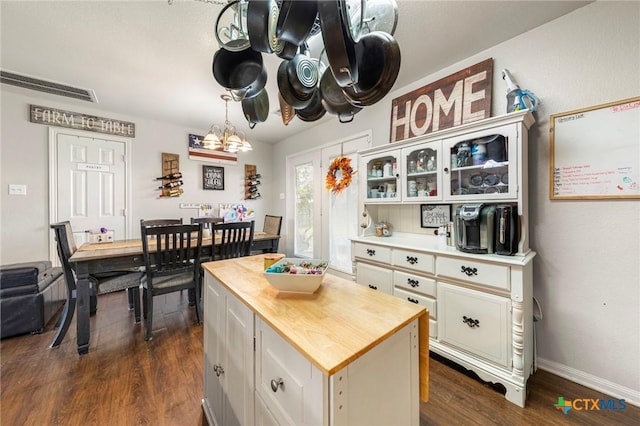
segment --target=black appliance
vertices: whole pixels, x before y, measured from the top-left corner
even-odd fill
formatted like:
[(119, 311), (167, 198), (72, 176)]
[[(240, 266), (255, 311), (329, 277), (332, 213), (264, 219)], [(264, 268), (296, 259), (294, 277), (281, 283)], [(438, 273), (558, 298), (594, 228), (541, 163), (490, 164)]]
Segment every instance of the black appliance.
[(513, 255), (518, 251), (519, 231), (517, 207), (508, 205), (497, 205), (495, 213), (495, 233), (494, 248), (496, 254), (505, 255)]
[(480, 254), (494, 253), (494, 246), (495, 206), (482, 204), (466, 204), (460, 206), (456, 209), (455, 224), (456, 245), (457, 249), (464, 252)]

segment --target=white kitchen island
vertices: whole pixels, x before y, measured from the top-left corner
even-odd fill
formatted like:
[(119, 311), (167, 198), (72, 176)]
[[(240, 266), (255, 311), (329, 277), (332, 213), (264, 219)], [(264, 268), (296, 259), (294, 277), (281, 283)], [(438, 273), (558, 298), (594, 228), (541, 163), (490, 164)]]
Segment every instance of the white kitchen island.
[(361, 425), (419, 425), (420, 400), (428, 400), (428, 370), (429, 314), (424, 308), (328, 274), (319, 289), (313, 294), (280, 293), (267, 282), (263, 275), (263, 255), (205, 263), (204, 394), (202, 405), (209, 424), (221, 425)]

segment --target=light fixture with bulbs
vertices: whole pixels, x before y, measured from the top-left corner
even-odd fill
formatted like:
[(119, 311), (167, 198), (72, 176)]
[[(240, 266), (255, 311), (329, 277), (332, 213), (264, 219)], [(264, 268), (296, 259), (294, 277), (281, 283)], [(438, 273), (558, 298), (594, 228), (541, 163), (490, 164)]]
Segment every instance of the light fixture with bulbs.
[(233, 153), (250, 151), (253, 149), (251, 145), (246, 139), (243, 132), (237, 130), (228, 120), (228, 101), (232, 99), (227, 93), (220, 96), (225, 102), (225, 121), (223, 129), (217, 125), (212, 125), (208, 133), (203, 140), (204, 147), (208, 149), (221, 149), (225, 152)]

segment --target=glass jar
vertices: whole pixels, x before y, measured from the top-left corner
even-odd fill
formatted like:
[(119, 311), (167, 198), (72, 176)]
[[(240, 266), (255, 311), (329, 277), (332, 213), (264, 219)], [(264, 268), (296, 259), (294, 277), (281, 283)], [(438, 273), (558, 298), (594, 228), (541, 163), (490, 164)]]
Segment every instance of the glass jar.
[(425, 150), (422, 150), (418, 152), (418, 153), (416, 161), (416, 171), (418, 172), (422, 172), (426, 171), (427, 159), (427, 155)]

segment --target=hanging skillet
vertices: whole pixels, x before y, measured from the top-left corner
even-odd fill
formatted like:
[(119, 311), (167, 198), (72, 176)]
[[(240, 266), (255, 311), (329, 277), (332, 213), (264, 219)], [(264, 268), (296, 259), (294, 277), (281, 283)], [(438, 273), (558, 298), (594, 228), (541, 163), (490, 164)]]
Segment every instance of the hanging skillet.
[(267, 120), (269, 111), (269, 98), (266, 90), (262, 89), (255, 97), (249, 98), (242, 100), (242, 109), (250, 128), (253, 129), (257, 123), (261, 123)]
[(359, 76), (359, 80), (355, 85), (342, 88), (345, 97), (353, 105), (362, 107), (372, 105), (380, 100), (389, 92), (396, 80), (399, 72), (401, 60), (400, 48), (397, 42), (390, 34), (380, 31), (376, 31), (362, 36), (356, 45), (356, 52)]
[(214, 55), (212, 65), (212, 71), (215, 79), (222, 87), (233, 90), (240, 90), (249, 87), (252, 83), (258, 79), (263, 71), (263, 63), (262, 54), (247, 47), (246, 49), (236, 52), (224, 49), (219, 49)]
[(276, 30), (276, 36), (280, 39), (289, 42), (298, 46), (308, 38), (313, 28), (318, 11), (318, 2), (314, 1), (288, 0), (283, 0), (278, 19)]
[(350, 36), (347, 35), (349, 23), (346, 21), (342, 11), (343, 3), (347, 0), (327, 0), (318, 2), (318, 12), (324, 45), (331, 70), (337, 84), (341, 87), (346, 87), (355, 84), (358, 80), (358, 73), (355, 50), (355, 45)]
[(355, 114), (362, 110), (362, 108), (353, 105), (347, 101), (342, 90), (337, 84), (332, 73), (327, 70), (324, 73), (320, 81), (319, 91), (322, 101), (322, 105), (327, 112), (331, 114), (336, 115), (341, 123), (347, 123), (352, 121)]
[(275, 0), (248, 0), (247, 11), (247, 25), (249, 41), (253, 50), (266, 53), (273, 53), (273, 49), (270, 37), (272, 33), (275, 34), (275, 28), (279, 13), (279, 9)]
[(247, 3), (236, 0), (229, 3), (222, 9), (217, 18), (215, 26), (215, 30), (216, 38), (219, 44), (220, 48), (235, 52), (243, 50), (251, 46), (247, 32)]
[(277, 82), (279, 91), (286, 103), (293, 107), (295, 109), (303, 108), (309, 105), (311, 101), (313, 93), (307, 93), (297, 92), (290, 84), (287, 70), (289, 62), (288, 60), (283, 60), (280, 65), (277, 72)]

